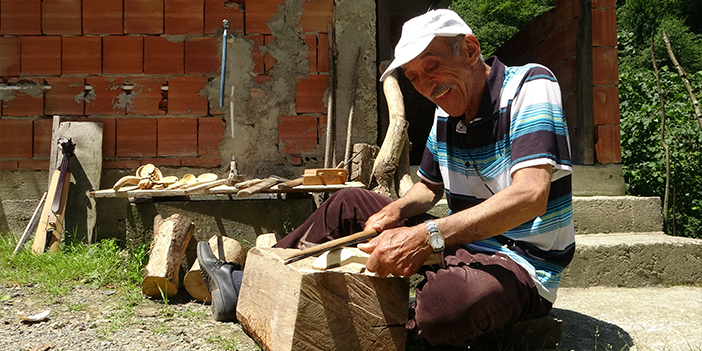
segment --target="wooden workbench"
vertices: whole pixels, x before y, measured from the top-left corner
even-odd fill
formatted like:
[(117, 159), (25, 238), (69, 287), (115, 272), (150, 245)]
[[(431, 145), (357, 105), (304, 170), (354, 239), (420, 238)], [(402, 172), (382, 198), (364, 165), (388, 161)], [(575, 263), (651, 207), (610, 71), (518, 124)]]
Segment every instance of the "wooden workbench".
[[(209, 195), (235, 195), (239, 190), (232, 186), (222, 185), (206, 190), (191, 192), (181, 189), (167, 189), (155, 190), (149, 189), (145, 190), (135, 189), (137, 190), (115, 191), (112, 189), (107, 189), (89, 192), (90, 198), (115, 198), (119, 197), (138, 198), (167, 197), (186, 196)], [(326, 192), (333, 192), (347, 188), (365, 188), (364, 184), (360, 182), (346, 182), (348, 183), (335, 185), (300, 185), (293, 188), (279, 189), (277, 185), (261, 191), (261, 193), (303, 193)]]

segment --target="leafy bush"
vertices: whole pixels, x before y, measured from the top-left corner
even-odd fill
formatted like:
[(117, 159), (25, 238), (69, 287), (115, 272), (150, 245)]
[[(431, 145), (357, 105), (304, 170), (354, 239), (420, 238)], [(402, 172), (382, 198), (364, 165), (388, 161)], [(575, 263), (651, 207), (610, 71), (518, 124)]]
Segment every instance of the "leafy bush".
[[(691, 101), (678, 75), (667, 66), (662, 66), (660, 70), (661, 85), (665, 101), (666, 115), (666, 141), (670, 147), (671, 159), (671, 191), (669, 209), (669, 221), (666, 231), (671, 234), (702, 238), (702, 167), (702, 132), (698, 126)], [(620, 70), (620, 101), (623, 173), (627, 186), (627, 194), (663, 197), (665, 184), (665, 156), (660, 140), (661, 113), (655, 78), (652, 69), (631, 69), (624, 67)], [(702, 70), (689, 76), (695, 92), (702, 91)]]

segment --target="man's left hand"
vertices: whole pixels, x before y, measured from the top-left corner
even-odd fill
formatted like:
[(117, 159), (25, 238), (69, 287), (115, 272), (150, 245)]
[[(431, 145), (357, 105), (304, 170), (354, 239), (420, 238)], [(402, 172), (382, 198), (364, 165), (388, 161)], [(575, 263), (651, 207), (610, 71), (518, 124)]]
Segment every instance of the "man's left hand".
[(381, 277), (385, 277), (391, 274), (398, 276), (410, 276), (417, 273), (427, 258), (433, 251), (428, 243), (429, 234), (425, 225), (419, 225), (411, 227), (401, 227), (384, 230), (381, 234), (373, 239), (369, 243), (357, 245), (359, 249), (371, 255), (366, 264), (366, 268), (371, 272), (375, 272)]

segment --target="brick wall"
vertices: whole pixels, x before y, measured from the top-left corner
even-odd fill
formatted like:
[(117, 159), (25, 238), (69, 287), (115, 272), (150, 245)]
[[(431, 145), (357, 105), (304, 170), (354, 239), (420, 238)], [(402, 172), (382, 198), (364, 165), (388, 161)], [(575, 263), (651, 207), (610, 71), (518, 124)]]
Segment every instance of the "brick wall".
[[(46, 170), (49, 166), (52, 115), (59, 115), (68, 120), (104, 122), (103, 151), (103, 168), (134, 168), (145, 163), (167, 166), (219, 167), (223, 158), (218, 147), (224, 136), (228, 120), (218, 105), (218, 96), (208, 96), (208, 86), (219, 87), (222, 19), (229, 19), (233, 36), (254, 42), (250, 55), (255, 63), (250, 73), (254, 82), (262, 84), (273, 79), (269, 75), (277, 63), (274, 57), (262, 49), (276, 40), (267, 24), (285, 0), (0, 0), (0, 84), (28, 86), (32, 89), (17, 91), (0, 91), (0, 170)], [(328, 61), (327, 24), (333, 20), (333, 0), (308, 0), (303, 3), (303, 12), (298, 24), (308, 51), (309, 70), (307, 75), (299, 79), (294, 110), (279, 117), (278, 152), (292, 164), (301, 165), (303, 153), (317, 151), (326, 111), (323, 101), (328, 85)], [(261, 98), (266, 95), (261, 89), (251, 89), (251, 99)]]
[[(558, 79), (561, 86), (563, 102), (572, 144), (578, 142), (577, 121), (576, 66), (576, 41), (578, 33), (579, 5), (578, 0), (557, 0), (556, 8), (536, 18), (500, 48), (496, 54), (507, 64), (519, 65), (531, 62), (538, 62), (550, 68)], [(601, 164), (621, 163), (619, 116), (618, 70), (616, 23), (616, 0), (592, 0), (592, 93), (593, 99), (592, 104), (595, 133), (595, 152), (597, 162)]]

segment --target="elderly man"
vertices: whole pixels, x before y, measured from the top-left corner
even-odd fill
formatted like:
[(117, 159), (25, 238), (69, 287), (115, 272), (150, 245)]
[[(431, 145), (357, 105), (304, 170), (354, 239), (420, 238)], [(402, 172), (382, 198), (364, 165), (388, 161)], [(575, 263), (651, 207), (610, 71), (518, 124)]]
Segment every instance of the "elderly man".
[[(366, 268), (384, 277), (390, 274), (407, 276), (420, 272), (426, 276), (418, 287), (407, 325), (411, 336), (426, 339), (433, 345), (469, 345), (481, 335), (507, 324), (548, 314), (555, 299), (562, 270), (571, 260), (574, 250), (569, 145), (559, 86), (553, 74), (545, 67), (535, 64), (508, 68), (494, 56), (483, 61), (478, 40), (460, 17), (450, 10), (434, 10), (410, 20), (404, 25), (401, 38), (395, 49), (395, 59), (381, 77), (381, 81), (400, 66), (417, 91), (438, 105), (418, 174), (421, 178), (406, 195), (396, 201), (365, 190), (345, 190), (333, 195), (302, 225), (278, 243), (277, 247), (304, 247), (372, 228), (381, 233), (368, 243), (357, 246), (371, 255)], [(231, 270), (222, 273), (207, 245), (201, 245), (201, 264), (210, 276), (233, 274)], [(448, 217), (429, 219), (424, 213), (445, 195), (452, 213)], [(442, 253), (442, 264), (421, 267), (426, 258), (436, 252)], [(202, 257), (209, 257), (211, 262), (203, 264)]]

